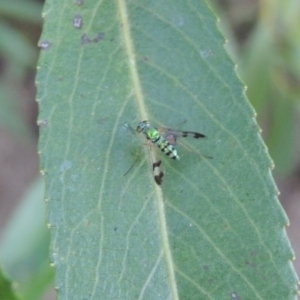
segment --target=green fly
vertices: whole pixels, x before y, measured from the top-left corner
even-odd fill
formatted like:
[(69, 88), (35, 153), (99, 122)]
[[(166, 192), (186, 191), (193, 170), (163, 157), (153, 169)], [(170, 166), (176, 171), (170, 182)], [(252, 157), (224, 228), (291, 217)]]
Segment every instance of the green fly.
[[(192, 137), (196, 139), (201, 138), (205, 138), (205, 135), (197, 132), (187, 131), (181, 131), (163, 127), (156, 129), (155, 127), (151, 126), (149, 122), (145, 120), (140, 122), (135, 130), (139, 133), (143, 133), (148, 141), (149, 141), (155, 145), (166, 155), (172, 159), (179, 160), (180, 158), (175, 147), (178, 137)], [(164, 174), (161, 168), (161, 160), (158, 159), (153, 151), (151, 151), (152, 169), (155, 182), (160, 186), (161, 186)]]

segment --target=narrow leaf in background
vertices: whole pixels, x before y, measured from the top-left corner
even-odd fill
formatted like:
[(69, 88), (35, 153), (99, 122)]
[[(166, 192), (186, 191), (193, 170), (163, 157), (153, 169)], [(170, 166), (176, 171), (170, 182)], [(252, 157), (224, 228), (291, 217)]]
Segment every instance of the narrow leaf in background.
[(12, 283), (5, 277), (1, 269), (0, 272), (0, 295), (1, 299), (10, 300), (16, 300), (20, 299), (15, 295), (15, 292), (12, 287)]
[[(233, 64), (223, 48), (224, 39), (217, 29), (215, 17), (203, 1), (158, 1), (115, 0), (92, 1), (47, 1), (44, 8), (45, 26), (40, 42), (42, 51), (37, 79), (39, 108), (41, 170), (45, 174), (49, 224), (52, 238), (51, 259), (56, 269), (56, 286), (59, 299), (261, 299), (296, 299), (297, 276), (290, 265), (294, 255), (286, 236), (284, 227), (289, 223), (277, 199), (278, 192), (271, 176), (272, 163), (261, 139), (254, 112), (245, 98), (243, 85), (237, 78)], [(162, 188), (153, 181), (149, 151), (155, 151), (155, 145), (146, 147), (143, 137), (131, 132), (141, 120), (149, 120), (153, 125), (200, 132), (208, 137), (204, 140), (187, 140), (185, 145), (177, 144), (180, 160), (172, 161), (160, 151), (164, 175)]]

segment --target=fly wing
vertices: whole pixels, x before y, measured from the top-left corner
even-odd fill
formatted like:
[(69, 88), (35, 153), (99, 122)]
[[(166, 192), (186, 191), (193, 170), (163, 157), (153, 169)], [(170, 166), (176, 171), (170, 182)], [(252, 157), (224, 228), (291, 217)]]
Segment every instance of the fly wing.
[[(159, 130), (160, 134), (172, 145), (175, 147), (178, 143), (189, 151), (193, 152), (193, 150), (179, 141), (177, 141), (178, 138), (183, 137), (188, 137), (196, 139), (202, 138), (206, 138), (207, 137), (203, 134), (198, 132), (191, 131), (187, 131), (175, 130), (170, 128), (164, 127), (160, 127)], [(212, 157), (201, 154), (201, 156), (205, 157), (206, 158), (212, 159)]]
[(205, 138), (207, 137), (203, 134), (198, 132), (188, 131), (175, 130), (170, 128), (162, 127), (159, 129), (160, 134), (173, 145), (176, 145), (176, 141), (178, 137), (189, 137), (197, 139), (200, 138)]
[(162, 171), (162, 167), (161, 165), (162, 163), (157, 154), (156, 149), (153, 149), (153, 145), (149, 144), (149, 151), (151, 160), (153, 176), (154, 180), (155, 181), (157, 185), (161, 187), (164, 175), (164, 172)]
[(158, 185), (161, 187), (164, 174), (162, 170), (161, 169), (161, 160), (157, 160), (152, 163), (153, 172), (153, 176), (156, 183)]

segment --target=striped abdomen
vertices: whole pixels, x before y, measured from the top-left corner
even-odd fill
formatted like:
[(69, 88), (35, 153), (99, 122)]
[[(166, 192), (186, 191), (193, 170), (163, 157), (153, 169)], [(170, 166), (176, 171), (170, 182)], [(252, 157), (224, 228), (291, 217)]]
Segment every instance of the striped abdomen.
[(160, 150), (168, 156), (173, 159), (179, 160), (179, 155), (178, 157), (177, 151), (174, 147), (174, 146), (170, 144), (167, 140), (160, 136), (159, 138), (154, 141), (152, 140), (153, 143), (157, 145)]

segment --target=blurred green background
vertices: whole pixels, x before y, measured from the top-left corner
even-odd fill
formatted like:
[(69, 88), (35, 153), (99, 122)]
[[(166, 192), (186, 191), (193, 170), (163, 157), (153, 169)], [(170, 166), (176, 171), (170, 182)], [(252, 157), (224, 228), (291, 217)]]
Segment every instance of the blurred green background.
[[(43, 182), (39, 179), (37, 147), (38, 135), (37, 117), (38, 109), (35, 100), (35, 88), (34, 81), (39, 51), (37, 46), (42, 27), (42, 19), (41, 14), (43, 1), (33, 0), (0, 0), (0, 7), (0, 193), (1, 197), (0, 206), (0, 264), (7, 276), (18, 283), (17, 288), (24, 299), (54, 299), (53, 278), (53, 270), (49, 267), (47, 253), (49, 239), (45, 224), (43, 201)], [(291, 224), (287, 230), (296, 254), (300, 252), (300, 234), (298, 229), (300, 225), (300, 203), (299, 123), (300, 107), (299, 103), (300, 89), (300, 0), (243, 0), (212, 0), (208, 1), (220, 19), (220, 27), (228, 41), (225, 46), (237, 64), (237, 72), (246, 85), (248, 98), (257, 112), (257, 119), (262, 129), (262, 134), (275, 165), (273, 172), (281, 193), (280, 199), (288, 214)], [(300, 264), (296, 260), (295, 267), (299, 274)]]

